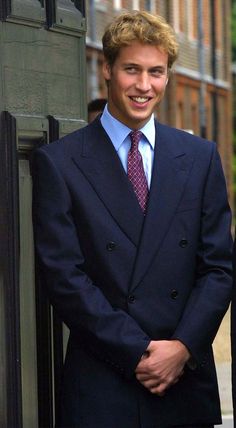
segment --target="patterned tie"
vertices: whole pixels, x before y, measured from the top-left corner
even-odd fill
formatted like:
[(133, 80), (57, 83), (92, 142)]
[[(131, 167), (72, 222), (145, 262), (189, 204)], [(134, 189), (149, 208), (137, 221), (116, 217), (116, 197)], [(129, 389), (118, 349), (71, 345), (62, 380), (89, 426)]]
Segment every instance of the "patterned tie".
[(133, 131), (129, 134), (131, 139), (131, 146), (130, 150), (128, 154), (128, 177), (133, 186), (133, 188), (145, 216), (146, 211), (149, 191), (147, 181), (144, 170), (143, 166), (142, 157), (138, 149), (138, 145), (142, 135), (142, 131)]

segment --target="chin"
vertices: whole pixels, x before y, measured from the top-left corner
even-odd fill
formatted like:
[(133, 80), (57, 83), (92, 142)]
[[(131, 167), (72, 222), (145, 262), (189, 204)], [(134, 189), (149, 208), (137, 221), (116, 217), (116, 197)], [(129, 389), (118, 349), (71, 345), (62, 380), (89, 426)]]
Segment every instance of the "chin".
[(133, 121), (137, 123), (140, 123), (147, 122), (151, 116), (151, 113), (150, 115), (146, 115), (141, 117), (137, 117), (133, 118)]

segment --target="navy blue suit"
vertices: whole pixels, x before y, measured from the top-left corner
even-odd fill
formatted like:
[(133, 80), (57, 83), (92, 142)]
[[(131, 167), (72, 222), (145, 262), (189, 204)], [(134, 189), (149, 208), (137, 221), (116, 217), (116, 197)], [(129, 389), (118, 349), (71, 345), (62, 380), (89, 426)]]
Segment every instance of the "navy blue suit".
[[(53, 305), (70, 330), (70, 334), (64, 371), (60, 426), (86, 428), (153, 428), (174, 425), (203, 425), (221, 422), (217, 382), (211, 344), (230, 301), (231, 289), (231, 258), (230, 215), (223, 172), (215, 144), (175, 129), (156, 123), (156, 145), (148, 209), (145, 219), (129, 181), (113, 146), (97, 118), (92, 124), (36, 151), (34, 159), (34, 221), (36, 246), (44, 282)], [(154, 396), (136, 380), (134, 370), (151, 339), (156, 340), (178, 338), (188, 347), (197, 366), (194, 371), (188, 367), (178, 383), (170, 388), (163, 397)]]

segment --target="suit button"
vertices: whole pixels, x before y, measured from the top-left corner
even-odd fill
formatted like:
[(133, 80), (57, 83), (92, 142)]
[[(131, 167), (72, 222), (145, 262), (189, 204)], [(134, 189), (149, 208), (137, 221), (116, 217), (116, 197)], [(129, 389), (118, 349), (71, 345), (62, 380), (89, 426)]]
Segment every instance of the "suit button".
[(106, 248), (108, 251), (113, 251), (114, 250), (116, 246), (115, 242), (111, 241), (107, 243)]
[(172, 299), (176, 299), (178, 296), (178, 291), (175, 289), (174, 288), (171, 292), (171, 297)]
[(184, 238), (180, 240), (179, 245), (181, 248), (185, 248), (188, 244), (188, 241)]
[(135, 301), (135, 296), (133, 295), (129, 295), (128, 298), (128, 303), (129, 303), (133, 304)]

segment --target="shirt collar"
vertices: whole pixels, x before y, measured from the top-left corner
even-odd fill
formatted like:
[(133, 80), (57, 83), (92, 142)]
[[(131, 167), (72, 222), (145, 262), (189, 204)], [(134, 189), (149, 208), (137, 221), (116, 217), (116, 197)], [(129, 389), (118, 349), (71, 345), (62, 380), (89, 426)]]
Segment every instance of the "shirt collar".
[[(103, 112), (100, 120), (103, 127), (110, 138), (117, 152), (118, 151), (123, 142), (132, 130), (125, 125), (110, 114), (106, 105)], [(155, 132), (154, 113), (149, 120), (140, 130), (146, 138), (154, 151), (155, 144)]]

